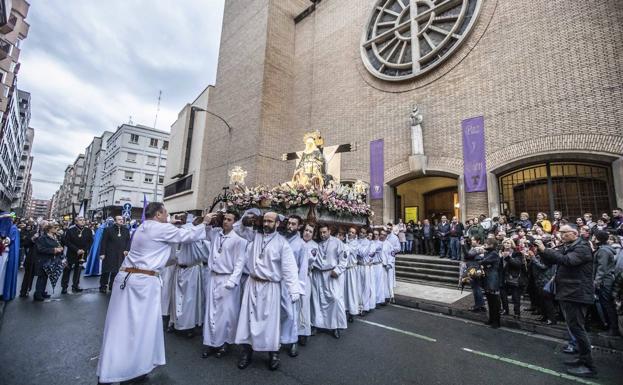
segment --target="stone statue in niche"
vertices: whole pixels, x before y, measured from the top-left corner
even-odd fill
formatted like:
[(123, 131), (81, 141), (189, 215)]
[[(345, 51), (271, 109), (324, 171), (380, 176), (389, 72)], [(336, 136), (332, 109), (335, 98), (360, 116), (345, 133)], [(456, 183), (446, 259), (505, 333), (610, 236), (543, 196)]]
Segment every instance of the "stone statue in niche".
[(417, 105), (415, 105), (410, 115), (411, 125), (411, 133), (412, 151), (412, 155), (424, 155), (422, 129), (421, 125), (423, 118), (421, 114)]

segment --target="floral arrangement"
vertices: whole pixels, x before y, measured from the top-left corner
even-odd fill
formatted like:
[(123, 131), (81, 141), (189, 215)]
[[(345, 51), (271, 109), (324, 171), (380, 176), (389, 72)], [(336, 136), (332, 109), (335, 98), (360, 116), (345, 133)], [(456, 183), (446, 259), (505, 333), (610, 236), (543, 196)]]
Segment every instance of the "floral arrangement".
[(248, 187), (239, 185), (235, 186), (228, 200), (227, 205), (243, 210), (253, 207), (273, 208), (277, 210), (290, 209), (312, 205), (320, 208), (324, 208), (333, 213), (367, 216), (372, 216), (373, 212), (361, 195), (356, 193), (350, 186), (342, 185), (334, 185), (319, 189), (303, 186), (291, 186), (289, 183), (270, 188), (262, 185), (254, 187)]

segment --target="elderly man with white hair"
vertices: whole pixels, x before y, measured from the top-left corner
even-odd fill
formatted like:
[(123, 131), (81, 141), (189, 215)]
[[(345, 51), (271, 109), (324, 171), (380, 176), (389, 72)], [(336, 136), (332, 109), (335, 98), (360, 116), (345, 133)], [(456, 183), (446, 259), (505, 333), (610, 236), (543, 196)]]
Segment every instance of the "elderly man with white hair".
[(562, 248), (558, 249), (546, 248), (542, 240), (535, 240), (535, 244), (543, 261), (548, 264), (558, 266), (555, 278), (556, 290), (555, 298), (559, 301), (569, 331), (577, 340), (579, 355), (576, 359), (564, 363), (572, 367), (566, 371), (573, 375), (584, 377), (592, 377), (596, 375), (596, 369), (593, 362), (591, 351), (591, 344), (585, 327), (585, 323), (588, 307), (594, 303), (593, 268), (593, 256), (589, 244), (578, 235), (578, 230), (568, 225), (562, 225), (559, 230), (563, 244)]

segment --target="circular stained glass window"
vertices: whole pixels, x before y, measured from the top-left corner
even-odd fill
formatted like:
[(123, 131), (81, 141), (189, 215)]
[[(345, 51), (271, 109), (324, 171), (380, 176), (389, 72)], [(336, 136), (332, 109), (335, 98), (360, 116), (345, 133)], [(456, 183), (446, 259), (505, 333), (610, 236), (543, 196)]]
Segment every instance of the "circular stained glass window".
[(427, 72), (443, 62), (459, 47), (471, 30), (478, 15), (483, 0), (378, 0), (373, 9), (362, 38), (361, 47), (362, 59), (368, 71), (378, 78), (390, 81), (400, 81), (414, 78)]

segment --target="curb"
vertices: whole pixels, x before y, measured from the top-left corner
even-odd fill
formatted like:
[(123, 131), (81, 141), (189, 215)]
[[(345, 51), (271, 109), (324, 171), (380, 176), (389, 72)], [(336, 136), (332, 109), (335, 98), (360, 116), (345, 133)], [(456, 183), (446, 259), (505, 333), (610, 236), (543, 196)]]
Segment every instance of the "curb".
[[(396, 295), (395, 298), (396, 304), (429, 312), (435, 313), (439, 313), (460, 318), (484, 323), (487, 319), (486, 315), (471, 312), (467, 310), (452, 308), (451, 306), (418, 298)], [(553, 327), (527, 321), (519, 321), (512, 319), (506, 319), (503, 317), (501, 322), (502, 326), (527, 332), (556, 338), (566, 340), (568, 337), (566, 328)], [(609, 338), (601, 336), (595, 333), (589, 333), (589, 337), (593, 345), (603, 348), (623, 352), (623, 338)]]

